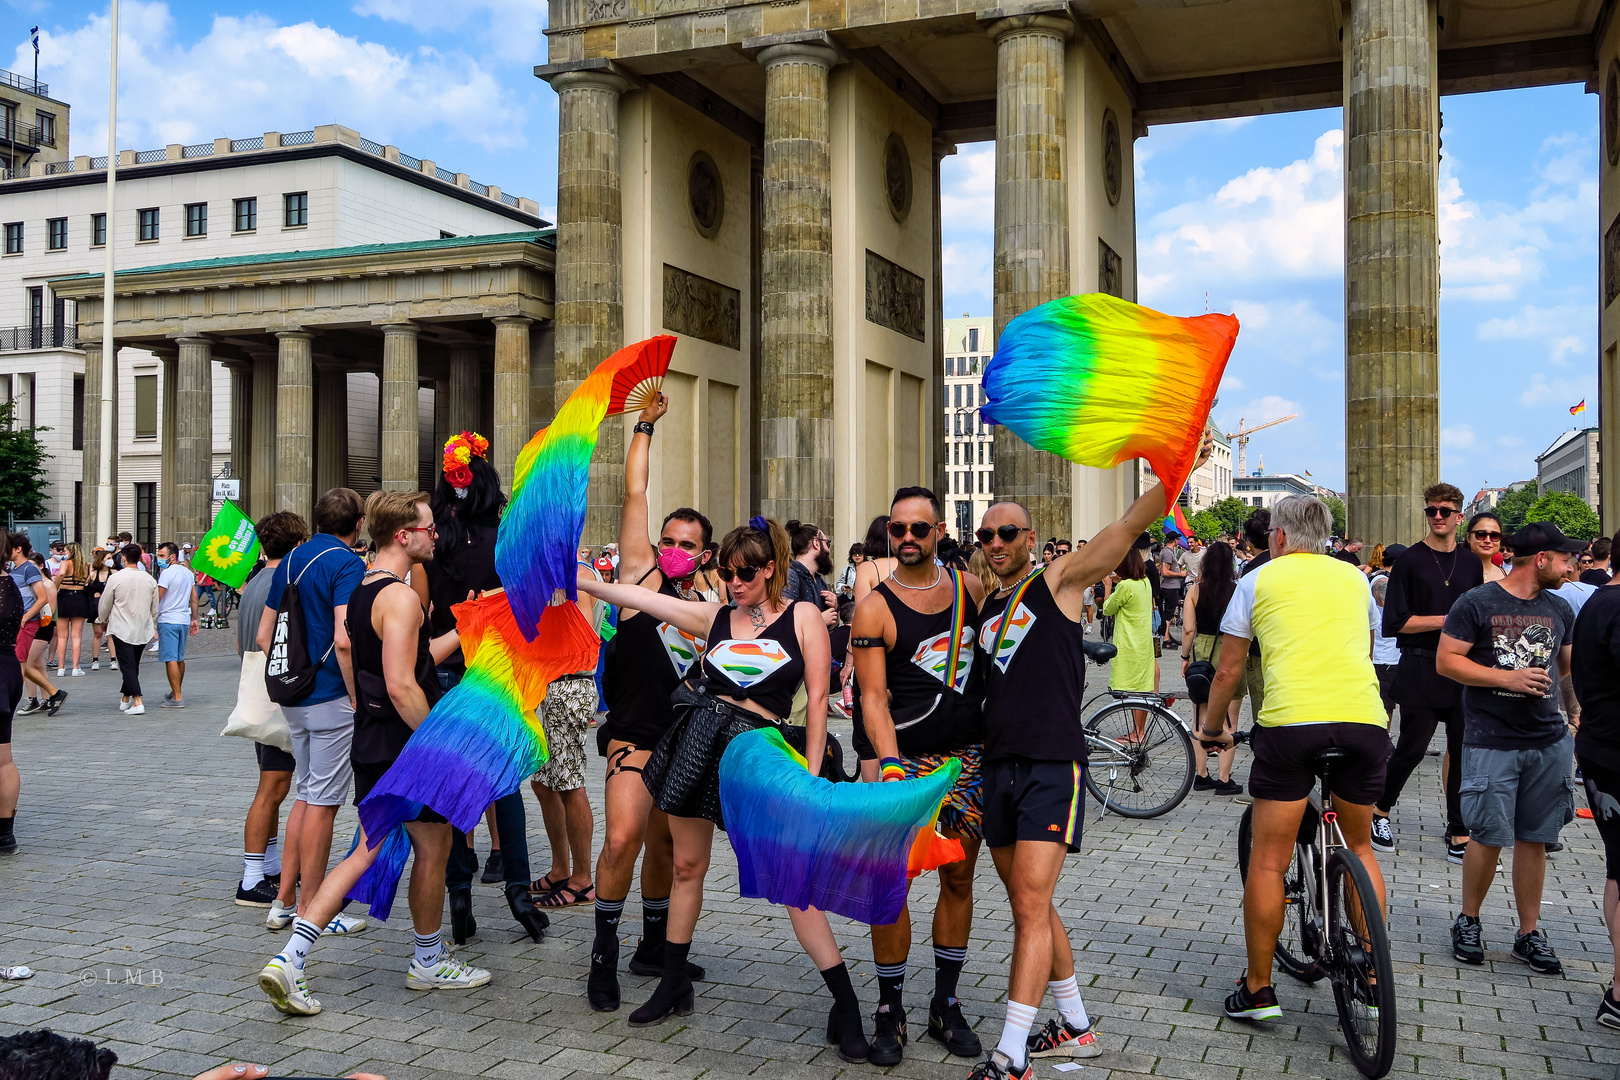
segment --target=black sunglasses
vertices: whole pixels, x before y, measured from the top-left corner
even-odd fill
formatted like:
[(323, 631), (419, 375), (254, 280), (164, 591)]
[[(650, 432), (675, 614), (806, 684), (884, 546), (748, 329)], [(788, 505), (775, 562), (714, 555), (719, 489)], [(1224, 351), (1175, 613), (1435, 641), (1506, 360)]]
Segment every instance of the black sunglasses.
[(1502, 537), (1502, 532), (1483, 530), (1475, 530), (1472, 534), (1475, 539), (1482, 541), (1500, 541)]
[(1031, 531), (1028, 527), (1020, 527), (1009, 524), (1004, 524), (994, 529), (984, 528), (977, 530), (975, 534), (980, 543), (988, 544), (998, 536), (1006, 543), (1012, 543), (1022, 532)]
[(1426, 506), (1423, 511), (1427, 517), (1434, 518), (1445, 518), (1459, 513), (1459, 511), (1448, 507)]
[(913, 522), (909, 526), (896, 521), (890, 521), (887, 526), (888, 534), (896, 540), (903, 539), (908, 533), (919, 540), (926, 537), (937, 527), (937, 523)]
[(735, 578), (745, 583), (752, 583), (763, 568), (752, 565), (744, 565), (735, 569), (722, 567), (716, 571), (722, 582), (729, 583)]

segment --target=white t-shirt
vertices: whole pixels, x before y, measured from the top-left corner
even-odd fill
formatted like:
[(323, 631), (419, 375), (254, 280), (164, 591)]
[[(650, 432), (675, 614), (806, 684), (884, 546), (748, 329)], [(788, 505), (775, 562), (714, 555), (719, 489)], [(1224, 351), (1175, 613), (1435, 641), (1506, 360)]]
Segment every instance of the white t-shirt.
[(158, 586), (165, 591), (160, 599), (157, 620), (159, 624), (182, 624), (189, 625), (191, 617), (190, 609), (192, 584), (194, 580), (192, 572), (183, 566), (172, 564), (158, 576)]
[(1567, 601), (1572, 609), (1573, 613), (1578, 616), (1582, 607), (1587, 599), (1596, 591), (1597, 587), (1587, 583), (1575, 581), (1565, 583), (1553, 592)]

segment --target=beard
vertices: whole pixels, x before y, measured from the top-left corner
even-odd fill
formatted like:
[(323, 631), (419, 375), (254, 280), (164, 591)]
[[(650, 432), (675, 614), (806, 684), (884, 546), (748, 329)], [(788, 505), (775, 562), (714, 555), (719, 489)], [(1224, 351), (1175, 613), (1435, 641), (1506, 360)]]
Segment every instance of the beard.
[(820, 550), (816, 557), (816, 570), (817, 574), (824, 577), (830, 575), (833, 570), (833, 565), (830, 553), (825, 550)]
[(896, 550), (895, 555), (899, 563), (906, 566), (915, 566), (920, 565), (933, 560), (933, 553), (923, 551), (920, 546), (902, 546)]

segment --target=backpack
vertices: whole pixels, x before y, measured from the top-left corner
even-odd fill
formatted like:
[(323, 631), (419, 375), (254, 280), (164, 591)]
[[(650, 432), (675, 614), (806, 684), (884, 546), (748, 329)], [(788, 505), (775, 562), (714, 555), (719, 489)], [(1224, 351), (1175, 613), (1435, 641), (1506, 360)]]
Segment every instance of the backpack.
[(271, 700), (280, 705), (295, 705), (309, 693), (320, 669), (335, 648), (335, 634), (331, 645), (318, 663), (310, 660), (307, 645), (307, 633), (298, 584), (305, 572), (324, 555), (335, 549), (329, 547), (310, 560), (296, 578), (289, 581), (278, 604), (270, 650), (267, 657), (265, 677), (267, 692)]

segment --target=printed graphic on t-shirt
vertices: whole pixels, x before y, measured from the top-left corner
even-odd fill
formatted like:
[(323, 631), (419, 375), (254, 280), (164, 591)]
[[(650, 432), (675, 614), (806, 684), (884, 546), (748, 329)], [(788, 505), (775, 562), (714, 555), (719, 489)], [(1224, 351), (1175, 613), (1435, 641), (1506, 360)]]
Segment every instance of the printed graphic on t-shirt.
[[(1004, 675), (1021, 642), (1026, 638), (1036, 621), (1036, 615), (1024, 604), (1020, 602), (1006, 630), (1005, 636), (1001, 637), (999, 651), (992, 661)], [(981, 641), (989, 647), (994, 647), (1001, 630), (1003, 614), (994, 617), (986, 623)]]
[[(1498, 669), (1515, 670), (1530, 668), (1550, 669), (1559, 646), (1558, 628), (1553, 618), (1548, 616), (1499, 614), (1489, 616), (1492, 641)], [(1499, 690), (1495, 692), (1506, 696), (1523, 697), (1528, 695)]]
[(704, 652), (704, 641), (687, 632), (667, 623), (659, 623), (658, 633), (668, 656), (679, 678), (684, 678), (692, 665)]
[(737, 686), (746, 689), (758, 684), (782, 667), (790, 663), (792, 658), (776, 640), (729, 640), (721, 643), (708, 652), (708, 663), (723, 673)]
[[(947, 682), (946, 669), (949, 662), (951, 635), (947, 632), (921, 643), (910, 661), (942, 683)], [(960, 643), (952, 685), (960, 693), (965, 691), (972, 668), (975, 635), (972, 627), (962, 627)]]

